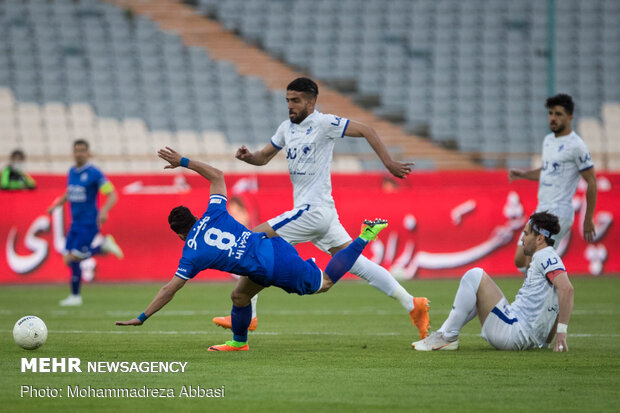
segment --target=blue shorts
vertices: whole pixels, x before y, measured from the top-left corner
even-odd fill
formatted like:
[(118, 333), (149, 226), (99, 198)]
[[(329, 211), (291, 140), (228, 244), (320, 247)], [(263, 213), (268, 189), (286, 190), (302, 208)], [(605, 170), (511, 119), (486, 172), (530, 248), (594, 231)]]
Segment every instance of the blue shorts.
[(91, 256), (91, 245), (95, 237), (98, 233), (99, 229), (97, 225), (71, 225), (66, 241), (66, 250), (79, 258), (84, 259)]
[(261, 285), (268, 286), (272, 285), (280, 288), (289, 293), (296, 293), (300, 295), (312, 294), (319, 290), (322, 284), (322, 272), (312, 259), (304, 261), (293, 246), (280, 237), (269, 238), (273, 246), (274, 254), (274, 261), (272, 273), (264, 278), (258, 279), (252, 276), (248, 277), (253, 281)]

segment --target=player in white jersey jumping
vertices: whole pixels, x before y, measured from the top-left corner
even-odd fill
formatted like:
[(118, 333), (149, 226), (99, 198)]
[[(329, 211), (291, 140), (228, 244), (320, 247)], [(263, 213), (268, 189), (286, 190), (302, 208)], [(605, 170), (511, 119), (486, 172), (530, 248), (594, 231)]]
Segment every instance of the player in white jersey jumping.
[(458, 337), (463, 326), (478, 315), (482, 328), (482, 337), (498, 350), (522, 350), (545, 347), (551, 342), (557, 330), (557, 335), (554, 348), (556, 352), (568, 351), (567, 338), (567, 328), (573, 308), (574, 291), (562, 261), (553, 247), (554, 241), (551, 236), (560, 232), (560, 225), (557, 217), (546, 212), (537, 212), (532, 215), (523, 233), (522, 240), (525, 255), (532, 258), (525, 280), (513, 303), (509, 304), (502, 292), (492, 279), (480, 267), (468, 270), (461, 279), (450, 314), (440, 329), (422, 340), (411, 344), (418, 351), (455, 350), (459, 347)]
[[(560, 233), (554, 237), (556, 250), (564, 237), (570, 232), (574, 219), (574, 210), (572, 204), (572, 200), (581, 177), (587, 182), (586, 200), (587, 204), (583, 226), (583, 235), (586, 241), (592, 242), (595, 235), (595, 230), (593, 218), (597, 195), (597, 185), (594, 167), (589, 150), (583, 140), (571, 128), (571, 122), (573, 118), (574, 103), (570, 95), (560, 94), (547, 99), (548, 117), (551, 133), (544, 137), (542, 153), (542, 167), (534, 170), (522, 171), (512, 169), (508, 172), (510, 181), (521, 179), (539, 181), (537, 211), (547, 211), (558, 216), (561, 228)], [(524, 275), (531, 260), (523, 253), (523, 247), (519, 241), (515, 256), (515, 264)]]
[[(236, 153), (236, 158), (253, 165), (265, 165), (285, 146), (290, 177), (294, 190), (294, 208), (257, 226), (253, 231), (266, 233), (270, 237), (279, 236), (293, 245), (309, 241), (322, 250), (332, 255), (351, 244), (351, 238), (340, 223), (331, 192), (330, 168), (335, 141), (345, 136), (365, 138), (390, 172), (398, 178), (405, 178), (411, 171), (411, 164), (393, 160), (374, 129), (364, 124), (334, 115), (321, 113), (315, 109), (319, 86), (309, 78), (297, 78), (287, 86), (286, 100), (288, 104), (289, 118), (280, 125), (270, 142), (262, 149), (252, 153), (245, 146), (241, 146)], [(428, 315), (429, 301), (426, 297), (413, 297), (399, 284), (387, 270), (361, 255), (350, 271), (387, 295), (399, 301), (409, 314), (413, 324), (418, 328), (421, 339), (427, 336), (430, 323)], [(241, 277), (232, 294), (233, 299), (238, 295), (250, 290), (245, 284), (253, 282), (245, 277)], [(213, 318), (216, 324), (226, 328), (231, 327), (230, 316)], [(256, 300), (252, 301), (253, 317), (250, 330), (257, 329)]]

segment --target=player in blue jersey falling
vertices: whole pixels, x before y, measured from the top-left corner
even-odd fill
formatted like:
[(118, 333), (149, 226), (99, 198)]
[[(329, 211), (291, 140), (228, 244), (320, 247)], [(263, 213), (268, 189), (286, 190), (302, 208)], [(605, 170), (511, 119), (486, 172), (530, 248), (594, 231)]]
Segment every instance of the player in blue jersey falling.
[[(92, 243), (99, 232), (100, 226), (107, 221), (109, 212), (118, 199), (114, 186), (107, 179), (100, 170), (89, 162), (90, 155), (88, 142), (80, 139), (75, 141), (73, 145), (73, 153), (75, 164), (69, 171), (67, 191), (53, 202), (47, 212), (51, 214), (54, 209), (68, 201), (70, 205), (71, 215), (71, 225), (66, 241), (66, 252), (64, 256), (64, 261), (71, 269), (71, 294), (65, 299), (60, 302), (60, 306), (78, 306), (82, 304), (82, 299), (80, 292), (82, 273), (80, 262), (94, 255), (101, 253), (112, 253), (119, 259), (123, 258), (123, 253), (111, 235), (107, 235), (101, 245), (96, 246)], [(97, 198), (99, 192), (106, 196), (106, 203), (99, 209), (97, 205)]]
[[(361, 138), (365, 139), (391, 174), (402, 179), (410, 174), (413, 163), (395, 161), (374, 129), (360, 122), (331, 114), (324, 114), (315, 109), (319, 92), (318, 85), (311, 79), (303, 77), (290, 81), (286, 91), (289, 119), (284, 121), (266, 146), (254, 152), (241, 145), (236, 154), (237, 159), (256, 166), (266, 165), (281, 150), (285, 149), (289, 173), (293, 188), (294, 208), (255, 227), (253, 231), (266, 233), (270, 237), (279, 236), (293, 245), (310, 241), (318, 248), (332, 255), (349, 245), (351, 238), (340, 222), (333, 198), (330, 171), (335, 143), (346, 137)], [(386, 269), (361, 255), (349, 272), (363, 279), (386, 295), (397, 300), (408, 313), (413, 324), (418, 329), (420, 338), (426, 337), (430, 328), (429, 301), (426, 297), (413, 297)], [(230, 316), (213, 318), (214, 323), (225, 328), (230, 328)], [(256, 297), (252, 301), (254, 316), (249, 330), (257, 329)], [(237, 283), (240, 291), (244, 288), (245, 278), (240, 278)]]
[(237, 287), (231, 296), (233, 303), (231, 318), (233, 339), (223, 344), (209, 347), (209, 351), (239, 351), (250, 350), (247, 341), (248, 330), (252, 317), (251, 298), (265, 287), (276, 286), (287, 292), (302, 295), (326, 292), (348, 271), (359, 257), (364, 248), (388, 223), (382, 220), (365, 221), (361, 235), (346, 247), (336, 253), (327, 265), (325, 271), (321, 271), (311, 258), (304, 261), (298, 254), (296, 249), (280, 237), (269, 238), (266, 234), (252, 232), (233, 218), (227, 211), (226, 187), (223, 172), (202, 162), (186, 159), (170, 148), (158, 150), (159, 157), (169, 162), (166, 169), (182, 166), (193, 170), (211, 182), (210, 198), (207, 210), (199, 220), (187, 207), (179, 206), (172, 209), (168, 219), (171, 228), (185, 243), (177, 271), (170, 282), (164, 285), (143, 313), (133, 320), (116, 322), (117, 325), (142, 325), (145, 320), (163, 307), (174, 297), (175, 293), (200, 272), (209, 268), (230, 272), (246, 277), (248, 281), (243, 284), (244, 290), (239, 293)]

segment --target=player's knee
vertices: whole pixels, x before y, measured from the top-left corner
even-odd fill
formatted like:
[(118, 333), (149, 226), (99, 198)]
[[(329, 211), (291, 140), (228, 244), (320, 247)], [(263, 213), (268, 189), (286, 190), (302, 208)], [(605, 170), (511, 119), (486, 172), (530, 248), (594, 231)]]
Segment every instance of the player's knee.
[(517, 268), (521, 268), (525, 266), (525, 257), (520, 255), (521, 254), (516, 254), (514, 259), (514, 263)]
[(515, 254), (514, 261), (515, 266), (518, 268), (525, 267), (527, 263), (526, 261), (526, 257), (523, 252), (521, 248), (518, 248)]
[(483, 276), (485, 273), (483, 269), (479, 267), (476, 267), (469, 270), (463, 275), (461, 279), (461, 283), (465, 283), (471, 285), (476, 291), (479, 286)]
[(329, 290), (334, 284), (328, 277), (324, 277), (321, 287), (316, 293), (323, 293)]
[(74, 256), (71, 254), (67, 254), (63, 256), (63, 260), (66, 265), (72, 265), (70, 264), (74, 262), (79, 260)]
[(251, 300), (252, 297), (248, 295), (248, 294), (241, 291), (233, 290), (230, 296), (231, 300), (235, 306), (240, 307), (244, 307), (250, 304)]

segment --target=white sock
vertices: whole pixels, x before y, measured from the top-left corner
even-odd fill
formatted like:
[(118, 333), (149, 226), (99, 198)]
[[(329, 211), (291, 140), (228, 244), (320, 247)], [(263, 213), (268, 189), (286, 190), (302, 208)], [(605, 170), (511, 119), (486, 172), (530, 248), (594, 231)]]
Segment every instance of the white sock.
[(252, 318), (253, 318), (257, 317), (256, 313), (256, 309), (257, 305), (258, 294), (257, 294), (251, 299), (252, 313)]
[(394, 278), (386, 269), (364, 257), (360, 255), (349, 272), (367, 281), (372, 286), (383, 292), (385, 294), (395, 299), (409, 312), (414, 309), (413, 300), (413, 296), (408, 293)]
[(459, 333), (464, 325), (475, 317), (476, 313), (477, 292), (480, 284), (483, 272), (482, 268), (474, 268), (467, 271), (461, 279), (460, 284), (455, 297), (452, 309), (448, 317), (439, 330), (447, 340), (458, 338)]

